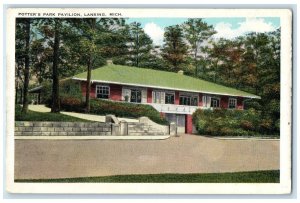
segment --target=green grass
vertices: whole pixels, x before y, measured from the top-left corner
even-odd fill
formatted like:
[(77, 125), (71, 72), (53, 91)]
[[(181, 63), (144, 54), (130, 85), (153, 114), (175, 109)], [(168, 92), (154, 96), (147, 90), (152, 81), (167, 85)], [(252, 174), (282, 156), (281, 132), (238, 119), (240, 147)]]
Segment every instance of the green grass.
[(279, 183), (280, 179), (280, 170), (271, 170), (269, 171), (260, 171), (246, 172), (224, 173), (219, 173), (197, 174), (158, 174), (136, 175), (121, 175), (98, 177), (91, 177), (73, 178), (51, 179), (16, 179), (15, 182), (33, 182), (64, 183), (126, 183)]
[(32, 111), (28, 110), (28, 111), (26, 114), (21, 112), (21, 107), (18, 105), (16, 105), (15, 112), (15, 121), (55, 121), (60, 122), (58, 121), (65, 122), (91, 122), (91, 121), (78, 118), (62, 114), (58, 113), (45, 113)]
[[(160, 87), (185, 90), (190, 91), (205, 92), (209, 92), (219, 94), (229, 94), (235, 96), (239, 96), (259, 98), (258, 96), (242, 91), (232, 88), (227, 87), (213, 83), (207, 81), (176, 73), (164, 71), (161, 71), (150, 69), (133, 67), (117, 65), (108, 65), (106, 66), (92, 70), (92, 80), (93, 80), (122, 83), (125, 84), (132, 84), (149, 86), (156, 87)], [(85, 72), (74, 76), (73, 78), (86, 79), (87, 72)]]

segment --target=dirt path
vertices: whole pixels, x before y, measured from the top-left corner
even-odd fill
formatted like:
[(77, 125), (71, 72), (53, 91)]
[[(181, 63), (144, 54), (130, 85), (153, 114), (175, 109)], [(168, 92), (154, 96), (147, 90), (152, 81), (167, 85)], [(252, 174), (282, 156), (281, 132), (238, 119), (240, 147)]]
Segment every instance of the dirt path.
[(169, 173), (201, 173), (224, 172), (246, 171), (279, 169), (279, 141), (273, 140), (264, 141), (256, 140), (222, 140), (192, 135), (184, 135), (180, 137), (172, 137), (166, 140), (16, 140), (15, 147), (15, 178), (20, 179), (56, 178), (98, 176), (104, 176), (120, 174), (146, 174)]

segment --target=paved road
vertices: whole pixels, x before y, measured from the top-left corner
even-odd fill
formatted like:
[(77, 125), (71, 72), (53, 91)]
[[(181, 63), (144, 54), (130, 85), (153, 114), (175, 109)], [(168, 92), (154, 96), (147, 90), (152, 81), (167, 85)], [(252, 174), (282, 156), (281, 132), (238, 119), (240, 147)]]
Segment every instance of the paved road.
[(260, 170), (279, 169), (279, 141), (270, 140), (266, 141), (252, 140), (222, 140), (192, 135), (184, 135), (180, 137), (172, 137), (166, 140), (16, 140), (15, 145), (15, 179), (80, 177), (93, 176), (103, 176), (121, 174), (145, 174), (168, 173), (198, 173), (227, 172)]

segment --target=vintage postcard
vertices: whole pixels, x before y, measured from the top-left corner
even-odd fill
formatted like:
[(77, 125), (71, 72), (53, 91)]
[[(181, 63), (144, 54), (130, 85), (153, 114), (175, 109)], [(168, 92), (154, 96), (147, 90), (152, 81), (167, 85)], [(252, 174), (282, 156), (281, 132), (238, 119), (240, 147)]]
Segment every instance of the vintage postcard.
[(62, 193), (141, 194), (287, 194), (291, 192), (291, 136), (292, 12), (287, 9), (113, 9), (90, 8), (82, 9), (69, 8), (59, 9), (16, 8), (7, 10), (7, 96), (7, 174), (7, 191), (14, 193)]

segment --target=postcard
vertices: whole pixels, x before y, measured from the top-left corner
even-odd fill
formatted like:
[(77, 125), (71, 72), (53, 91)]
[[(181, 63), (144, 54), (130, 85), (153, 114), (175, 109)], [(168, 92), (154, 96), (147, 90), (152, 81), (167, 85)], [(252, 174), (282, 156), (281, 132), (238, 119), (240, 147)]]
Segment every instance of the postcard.
[(121, 194), (287, 194), (291, 192), (291, 120), (292, 31), (292, 12), (286, 9), (191, 9), (51, 8), (8, 8), (6, 33), (7, 39), (7, 87), (6, 169), (7, 191), (13, 193)]

